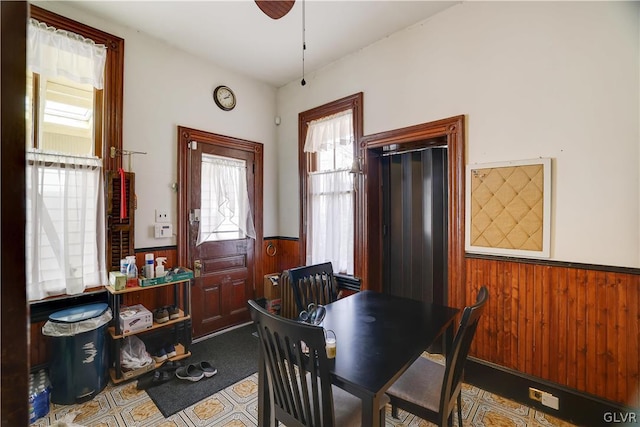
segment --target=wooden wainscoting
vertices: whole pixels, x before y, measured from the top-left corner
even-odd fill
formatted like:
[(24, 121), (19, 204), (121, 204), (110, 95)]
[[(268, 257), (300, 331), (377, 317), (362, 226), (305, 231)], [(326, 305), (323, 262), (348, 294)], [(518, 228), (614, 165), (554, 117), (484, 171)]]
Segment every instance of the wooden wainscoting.
[(640, 407), (640, 330), (640, 275), (637, 270), (561, 263), (547, 263), (466, 257), (466, 304), (472, 303), (481, 285), (486, 285), (491, 295), (471, 349), (471, 356), (631, 407)]
[(277, 237), (266, 237), (263, 243), (263, 268), (264, 274), (276, 273), (280, 273), (284, 270), (302, 265), (300, 261), (300, 243), (297, 238)]
[[(141, 304), (150, 310), (167, 305), (172, 305), (174, 298), (174, 288), (171, 286), (165, 286), (152, 291), (136, 292), (128, 293), (123, 295), (123, 305), (131, 306), (132, 305)], [(177, 250), (175, 246), (170, 247), (139, 249), (135, 250), (136, 261), (140, 274), (142, 274), (141, 268), (145, 263), (145, 253), (154, 253), (154, 258), (163, 257), (167, 258), (165, 269), (179, 267), (178, 263)], [(154, 263), (154, 271), (157, 264)]]

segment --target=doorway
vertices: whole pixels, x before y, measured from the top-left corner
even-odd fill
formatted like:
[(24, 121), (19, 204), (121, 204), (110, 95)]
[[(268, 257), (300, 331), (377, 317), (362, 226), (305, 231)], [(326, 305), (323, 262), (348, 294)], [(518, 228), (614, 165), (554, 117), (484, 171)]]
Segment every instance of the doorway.
[[(385, 198), (390, 202), (389, 195), (385, 196), (385, 181), (387, 186), (391, 184), (385, 176), (393, 155), (398, 155), (436, 148), (445, 150), (446, 156), (441, 158), (443, 170), (442, 176), (446, 176), (446, 236), (441, 236), (444, 240), (440, 254), (446, 258), (442, 261), (433, 260), (438, 264), (447, 265), (439, 276), (433, 276), (433, 287), (441, 286), (443, 296), (433, 295), (433, 301), (460, 307), (465, 305), (465, 269), (464, 234), (465, 162), (464, 131), (465, 118), (463, 115), (365, 136), (361, 140), (359, 145), (363, 155), (366, 178), (367, 260), (368, 280), (364, 288), (382, 292), (396, 288), (400, 282), (397, 274), (403, 274), (401, 264), (388, 264), (385, 274), (385, 261), (390, 255), (392, 248), (385, 238), (385, 215)], [(412, 254), (410, 258), (411, 265), (417, 265), (422, 260)], [(414, 153), (404, 161), (410, 164)], [(415, 165), (422, 164), (421, 160), (415, 161)], [(391, 206), (386, 209), (390, 213)], [(428, 294), (424, 299), (428, 301)]]
[(246, 300), (255, 298), (255, 286), (261, 276), (262, 216), (262, 144), (182, 127), (178, 127), (179, 166), (178, 247), (179, 263), (195, 271), (191, 292), (191, 306), (193, 337), (200, 338), (229, 327), (247, 322), (250, 318)]
[(393, 153), (382, 158), (383, 198), (383, 291), (390, 294), (428, 302), (444, 304), (447, 285), (447, 232), (448, 228), (447, 215), (448, 208), (447, 187), (447, 147), (432, 147), (407, 152)]

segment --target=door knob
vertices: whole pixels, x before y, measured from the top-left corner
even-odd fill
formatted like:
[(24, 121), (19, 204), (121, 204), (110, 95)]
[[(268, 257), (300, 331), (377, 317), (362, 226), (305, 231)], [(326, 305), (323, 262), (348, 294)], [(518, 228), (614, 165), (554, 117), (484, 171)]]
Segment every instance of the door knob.
[(194, 277), (199, 277), (201, 276), (202, 264), (201, 260), (195, 260), (194, 263)]

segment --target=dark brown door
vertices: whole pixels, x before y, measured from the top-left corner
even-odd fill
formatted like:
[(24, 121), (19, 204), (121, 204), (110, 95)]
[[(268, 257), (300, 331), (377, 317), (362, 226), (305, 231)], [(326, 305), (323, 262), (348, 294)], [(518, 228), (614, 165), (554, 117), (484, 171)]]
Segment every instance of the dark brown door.
[[(255, 249), (261, 247), (261, 217), (257, 218), (256, 199), (260, 200), (262, 176), (256, 178), (256, 170), (261, 171), (261, 144), (245, 142), (233, 144), (233, 139), (199, 131), (191, 131), (186, 154), (187, 199), (186, 204), (187, 263), (194, 271), (195, 277), (191, 294), (191, 307), (194, 338), (201, 337), (228, 327), (250, 321), (247, 300), (255, 297), (254, 289), (259, 268), (259, 253)], [(238, 214), (236, 199), (247, 199), (251, 220), (247, 222), (246, 218)], [(228, 172), (229, 168), (233, 169), (233, 178), (223, 177), (217, 172)], [(244, 233), (248, 226), (239, 224), (253, 224), (254, 232)]]

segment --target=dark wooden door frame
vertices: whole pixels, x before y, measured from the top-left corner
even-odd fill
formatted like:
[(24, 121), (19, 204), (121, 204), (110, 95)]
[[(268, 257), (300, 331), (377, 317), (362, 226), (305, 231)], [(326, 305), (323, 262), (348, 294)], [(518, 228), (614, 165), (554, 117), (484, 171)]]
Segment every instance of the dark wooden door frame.
[(190, 178), (187, 176), (189, 153), (189, 142), (193, 140), (205, 142), (233, 149), (251, 152), (255, 154), (254, 186), (256, 190), (254, 194), (254, 225), (256, 233), (256, 240), (254, 246), (254, 278), (253, 297), (256, 298), (256, 286), (262, 286), (262, 278), (264, 274), (262, 270), (263, 224), (263, 148), (262, 144), (185, 127), (178, 126), (178, 207), (177, 218), (178, 222), (177, 233), (177, 257), (179, 265), (188, 266), (187, 255), (188, 251), (189, 197), (187, 189)]
[(0, 399), (0, 425), (5, 426), (23, 426), (29, 423), (28, 398), (29, 352), (28, 345), (29, 328), (26, 289), (25, 226), (25, 130), (24, 103), (26, 92), (26, 35), (28, 12), (28, 4), (22, 1), (4, 2), (0, 3), (0, 38), (1, 42), (0, 57), (0, 91), (2, 95), (0, 102), (1, 139), (0, 154), (1, 175), (0, 184), (1, 203), (0, 250), (1, 255), (0, 296), (3, 302), (0, 315), (2, 355), (0, 359), (1, 386)]
[(434, 146), (446, 146), (448, 150), (448, 197), (449, 203), (448, 220), (449, 224), (448, 237), (448, 306), (463, 306), (465, 302), (465, 252), (464, 248), (465, 216), (465, 117), (461, 115), (436, 121), (364, 136), (360, 141), (360, 150), (365, 152), (364, 160), (366, 199), (366, 229), (364, 246), (367, 250), (366, 262), (368, 280), (364, 283), (367, 289), (382, 291), (382, 256), (383, 250), (382, 225), (381, 156), (384, 150), (408, 150)]

